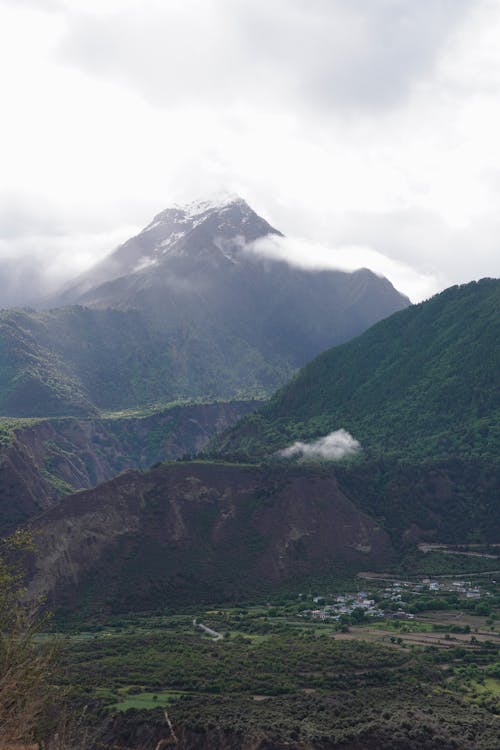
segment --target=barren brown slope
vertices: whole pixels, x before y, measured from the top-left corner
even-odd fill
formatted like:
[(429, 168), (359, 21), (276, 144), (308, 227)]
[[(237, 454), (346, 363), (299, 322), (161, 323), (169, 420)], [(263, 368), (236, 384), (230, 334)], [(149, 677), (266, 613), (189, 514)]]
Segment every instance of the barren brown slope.
[(389, 538), (369, 516), (359, 511), (340, 490), (333, 474), (318, 475), (306, 470), (263, 469), (250, 466), (187, 462), (156, 467), (148, 473), (129, 472), (92, 490), (67, 497), (34, 523), (37, 548), (29, 594), (48, 596), (49, 605), (103, 606), (113, 611), (156, 609), (175, 603), (212, 602), (243, 596), (295, 578), (313, 574), (330, 574), (345, 563), (365, 564), (392, 556)]

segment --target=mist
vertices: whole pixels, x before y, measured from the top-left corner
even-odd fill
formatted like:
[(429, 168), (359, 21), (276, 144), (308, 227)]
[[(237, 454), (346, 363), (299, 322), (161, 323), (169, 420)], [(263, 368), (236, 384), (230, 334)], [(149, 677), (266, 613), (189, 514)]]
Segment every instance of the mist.
[(297, 441), (287, 448), (277, 452), (280, 457), (287, 458), (300, 457), (304, 459), (310, 458), (328, 460), (340, 460), (347, 457), (355, 455), (361, 451), (361, 444), (348, 432), (344, 429), (340, 429), (316, 440), (308, 443)]
[(68, 282), (74, 279), (112, 252), (118, 245), (137, 232), (137, 227), (121, 227), (115, 230), (92, 233), (79, 231), (56, 231), (52, 228), (48, 228), (47, 233), (39, 232), (36, 227), (31, 233), (27, 222), (25, 233), (18, 236), (5, 236), (5, 232), (0, 232), (0, 308), (36, 305), (46, 297), (58, 291)]
[[(324, 268), (368, 267), (385, 276), (414, 302), (450, 285), (500, 273), (500, 256), (497, 245), (500, 162), (497, 145), (500, 122), (500, 8), (497, 2), (444, 0), (434, 3), (338, 0), (255, 2), (212, 0), (206, 3), (107, 0), (0, 0), (0, 52), (4, 117), (1, 124), (0, 234), (0, 294), (5, 304), (17, 304), (56, 287), (97, 261), (171, 203), (223, 186), (242, 195), (256, 211), (289, 237), (309, 239), (286, 241), (292, 262)], [(134, 225), (117, 240), (104, 236)]]
[(247, 251), (256, 255), (283, 261), (293, 266), (312, 271), (325, 270), (337, 270), (350, 272), (363, 268), (367, 268), (376, 274), (386, 278), (401, 292), (407, 295), (413, 303), (433, 295), (439, 290), (439, 285), (434, 275), (422, 273), (403, 262), (390, 258), (374, 248), (367, 245), (328, 245), (300, 238), (269, 235), (245, 246)]

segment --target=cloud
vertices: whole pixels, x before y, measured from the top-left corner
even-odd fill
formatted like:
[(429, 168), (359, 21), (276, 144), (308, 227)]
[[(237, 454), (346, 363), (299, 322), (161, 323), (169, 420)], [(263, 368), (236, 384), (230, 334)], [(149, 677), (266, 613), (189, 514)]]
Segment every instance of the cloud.
[(104, 226), (97, 232), (88, 219), (68, 214), (61, 218), (56, 206), (40, 198), (5, 193), (0, 195), (0, 308), (37, 303), (42, 297), (52, 292), (109, 253), (112, 249), (135, 233), (136, 227), (128, 225), (117, 228)]
[(390, 212), (346, 212), (330, 216), (330, 225), (323, 228), (324, 244), (330, 247), (345, 247), (347, 243), (362, 247), (375, 248), (381, 259), (371, 255), (365, 257), (365, 265), (387, 276), (397, 288), (404, 291), (415, 303), (452, 284), (463, 283), (488, 276), (500, 277), (500, 217), (497, 210), (478, 212), (461, 225), (452, 226), (438, 212), (416, 208)]
[(290, 458), (299, 456), (303, 458), (308, 458), (328, 460), (339, 460), (357, 454), (361, 449), (361, 445), (351, 434), (342, 428), (329, 434), (310, 443), (306, 443), (298, 441), (289, 447), (280, 451), (278, 455), (284, 458)]
[(3, 257), (23, 259), (32, 250), (42, 278), (48, 265), (57, 273), (74, 258), (94, 252), (97, 261), (126, 226), (132, 234), (170, 204), (222, 187), (239, 193), (265, 218), (289, 237), (308, 237), (310, 248), (303, 247), (298, 256), (334, 254), (337, 265), (347, 259), (385, 274), (415, 301), (438, 289), (485, 275), (500, 275), (499, 231), (500, 161), (497, 148), (500, 125), (500, 5), (490, 0), (434, 0), (430, 3), (407, 0), (181, 0), (0, 0), (0, 83), (5, 116), (0, 123), (0, 190), (21, 200), (0, 218)]
[(377, 274), (388, 278), (398, 290), (409, 296), (413, 302), (430, 296), (440, 289), (437, 280), (434, 276), (420, 273), (407, 264), (391, 258), (368, 246), (347, 245), (330, 247), (302, 239), (269, 235), (246, 246), (246, 250), (255, 254), (283, 261), (307, 270), (318, 270), (335, 269), (345, 271), (352, 271), (362, 268), (368, 268)]
[(278, 0), (271, 4), (263, 1), (249, 4), (242, 0), (233, 6), (251, 49), (257, 40), (266, 69), (277, 72), (277, 79), (300, 100), (321, 110), (330, 109), (379, 110), (399, 104), (408, 94), (415, 82), (429, 75), (448, 36), (464, 18), (467, 8), (467, 0), (439, 0), (432, 4), (416, 3), (411, 0), (320, 0), (312, 3), (307, 0)]
[(140, 258), (137, 264), (133, 270), (134, 273), (139, 272), (153, 266), (156, 266), (158, 263), (158, 258), (155, 258), (147, 256), (142, 256), (144, 257)]
[(130, 3), (123, 8), (108, 0), (99, 12), (94, 5), (86, 3), (67, 3), (67, 33), (60, 46), (62, 58), (93, 75), (108, 77), (136, 90), (149, 101), (170, 109), (194, 100), (197, 106), (203, 100), (225, 106), (241, 100), (272, 104), (286, 102), (323, 111), (332, 109), (377, 110), (397, 105), (406, 97), (415, 83), (431, 73), (447, 38), (464, 19), (470, 4), (465, 0), (436, 0), (432, 3), (420, 3), (413, 0), (297, 0), (206, 0), (202, 3), (191, 0), (174, 0), (166, 4), (150, 0), (138, 6)]
[(10, 6), (23, 9), (24, 8), (31, 8), (37, 11), (46, 11), (63, 10), (63, 0), (0, 0), (0, 5)]

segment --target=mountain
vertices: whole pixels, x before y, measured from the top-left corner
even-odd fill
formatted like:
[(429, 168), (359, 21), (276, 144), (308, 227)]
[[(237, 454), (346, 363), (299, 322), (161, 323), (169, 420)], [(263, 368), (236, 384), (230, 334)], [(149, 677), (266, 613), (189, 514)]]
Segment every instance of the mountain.
[(254, 240), (277, 232), (242, 200), (235, 198), (217, 204), (201, 203), (169, 209), (158, 215), (146, 228), (50, 301), (50, 309), (36, 311), (28, 308), (0, 312), (0, 415), (18, 416), (86, 415), (109, 409), (134, 408), (141, 405), (197, 397), (228, 398), (266, 395), (288, 379), (299, 366), (330, 345), (352, 338), (378, 320), (409, 304), (388, 282), (365, 269), (351, 273), (336, 271), (309, 272), (255, 254), (250, 247)]
[(365, 458), (381, 456), (411, 461), (464, 458), (498, 460), (500, 439), (500, 280), (484, 280), (450, 288), (427, 301), (394, 314), (351, 341), (326, 351), (305, 367), (258, 412), (246, 418), (216, 442), (216, 453), (241, 457), (269, 455), (297, 441), (313, 440), (343, 428), (361, 443)]
[(138, 310), (99, 309), (74, 306), (38, 312), (33, 310), (10, 310), (0, 312), (0, 415), (16, 417), (79, 416), (95, 415), (101, 411), (131, 409), (189, 399), (226, 400), (248, 395), (260, 397), (282, 381), (291, 373), (292, 367), (278, 358), (266, 360), (263, 354), (236, 337), (224, 336), (225, 332), (201, 331), (188, 324), (173, 331), (152, 322)]
[(45, 598), (53, 610), (77, 608), (82, 616), (99, 612), (160, 611), (169, 608), (262, 598), (283, 588), (310, 586), (313, 580), (338, 581), (361, 570), (389, 570), (401, 564), (414, 571), (417, 542), (457, 544), (498, 542), (499, 508), (498, 500), (499, 470), (491, 462), (410, 466), (368, 462), (356, 467), (257, 465), (222, 462), (181, 461), (157, 465), (147, 472), (128, 471), (90, 490), (67, 496), (30, 522), (36, 549), (27, 565), (29, 572), (28, 596)]
[(269, 234), (281, 234), (255, 213), (239, 196), (228, 196), (217, 201), (202, 200), (166, 209), (160, 213), (137, 235), (120, 246), (106, 258), (72, 282), (60, 293), (51, 299), (51, 306), (70, 304), (92, 304), (101, 306), (152, 307), (152, 301), (149, 296), (152, 292), (167, 288), (169, 293), (202, 268), (221, 272), (228, 263), (234, 264), (244, 245)]

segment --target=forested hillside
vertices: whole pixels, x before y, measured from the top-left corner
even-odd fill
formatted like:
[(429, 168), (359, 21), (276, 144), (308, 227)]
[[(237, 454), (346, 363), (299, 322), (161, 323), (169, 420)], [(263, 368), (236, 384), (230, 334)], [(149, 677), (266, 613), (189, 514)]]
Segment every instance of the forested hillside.
[(500, 281), (491, 278), (465, 285), (453, 287), (424, 302), (392, 315), (353, 340), (325, 352), (304, 368), (257, 413), (246, 418), (217, 441), (215, 449), (220, 453), (242, 457), (270, 455), (297, 440), (310, 440), (343, 428), (360, 441), (365, 458), (384, 456), (412, 461), (465, 458), (497, 458), (500, 438)]

